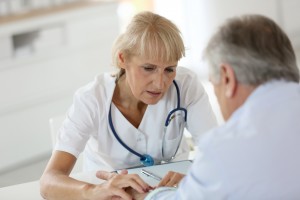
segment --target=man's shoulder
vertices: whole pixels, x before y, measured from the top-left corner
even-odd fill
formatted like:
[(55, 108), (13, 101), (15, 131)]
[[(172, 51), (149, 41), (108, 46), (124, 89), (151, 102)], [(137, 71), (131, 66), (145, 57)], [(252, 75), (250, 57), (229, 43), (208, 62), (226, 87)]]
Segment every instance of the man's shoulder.
[(235, 120), (233, 120), (224, 123), (212, 129), (207, 132), (201, 137), (199, 141), (198, 146), (206, 147), (206, 148), (210, 147), (215, 148), (221, 145), (225, 145), (226, 143), (230, 143), (236, 140), (238, 140), (242, 137), (244, 137), (244, 134), (240, 134), (244, 131), (241, 131), (239, 126), (239, 122)]

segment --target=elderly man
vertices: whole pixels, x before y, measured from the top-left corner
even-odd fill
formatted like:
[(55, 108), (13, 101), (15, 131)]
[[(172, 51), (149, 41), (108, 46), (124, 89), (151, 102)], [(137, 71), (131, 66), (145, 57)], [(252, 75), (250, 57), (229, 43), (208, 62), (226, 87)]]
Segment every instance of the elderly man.
[(188, 174), (181, 182), (178, 189), (165, 187), (158, 188), (147, 195), (145, 199), (185, 199), (189, 200), (210, 199), (258, 200), (275, 199), (300, 199), (300, 103), (299, 69), (297, 68), (295, 55), (290, 41), (287, 36), (279, 26), (269, 18), (258, 15), (246, 15), (228, 20), (211, 39), (205, 51), (204, 56), (208, 62), (210, 69), (210, 80), (213, 85), (224, 118), (227, 123), (206, 133), (198, 143), (200, 153), (196, 157)]

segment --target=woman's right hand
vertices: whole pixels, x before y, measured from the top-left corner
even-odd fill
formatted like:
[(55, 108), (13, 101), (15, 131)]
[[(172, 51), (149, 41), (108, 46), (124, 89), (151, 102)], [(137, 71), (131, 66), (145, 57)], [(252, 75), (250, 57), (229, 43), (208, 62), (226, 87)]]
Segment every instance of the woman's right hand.
[(55, 151), (52, 155), (50, 160), (40, 180), (40, 189), (41, 194), (44, 199), (75, 200), (89, 199), (93, 200), (120, 199), (132, 199), (131, 195), (127, 194), (124, 189), (134, 188), (133, 189), (140, 193), (144, 193), (149, 190), (150, 186), (143, 181), (137, 174), (130, 174), (125, 170), (119, 174), (102, 171), (98, 171), (96, 175), (97, 177), (106, 181), (101, 184), (96, 185), (85, 182), (69, 177), (69, 175), (76, 161), (76, 157), (66, 152), (59, 151)]
[(98, 171), (96, 174), (97, 177), (101, 179), (106, 180), (107, 181), (103, 183), (98, 185), (91, 185), (89, 189), (90, 195), (96, 198), (91, 198), (93, 199), (99, 199), (100, 196), (101, 198), (102, 199), (119, 199), (130, 200), (133, 198), (124, 190), (127, 188), (131, 188), (135, 190), (140, 193), (145, 193), (149, 191), (149, 190), (153, 188), (146, 183), (136, 174), (128, 174), (127, 170), (123, 170), (120, 174), (103, 171)]

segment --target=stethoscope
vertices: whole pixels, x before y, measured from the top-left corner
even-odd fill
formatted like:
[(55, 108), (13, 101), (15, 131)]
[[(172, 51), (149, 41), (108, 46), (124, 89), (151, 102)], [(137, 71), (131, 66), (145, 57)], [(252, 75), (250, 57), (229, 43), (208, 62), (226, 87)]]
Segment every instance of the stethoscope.
[[(135, 155), (139, 157), (141, 162), (144, 166), (150, 166), (154, 165), (154, 160), (151, 156), (147, 154), (143, 154), (143, 155), (137, 152), (124, 143), (120, 138), (117, 133), (115, 129), (112, 121), (111, 112), (111, 105), (110, 107), (108, 116), (109, 124), (109, 125), (115, 137), (121, 145), (125, 148), (130, 152)], [(175, 80), (173, 80), (173, 82), (175, 86), (177, 94), (177, 107), (169, 112), (165, 122), (164, 135), (165, 137), (166, 132), (166, 128), (168, 127), (170, 123), (174, 118), (175, 116), (174, 117), (175, 112), (180, 111), (182, 111), (184, 114), (184, 122), (188, 121), (187, 120), (187, 110), (184, 108), (180, 107), (180, 93), (179, 88)], [(175, 151), (174, 156), (172, 156), (170, 160), (172, 160), (175, 156), (177, 152), (180, 145), (180, 142), (179, 142)], [(183, 133), (183, 131), (181, 131), (180, 136), (180, 140), (178, 141), (181, 141)]]

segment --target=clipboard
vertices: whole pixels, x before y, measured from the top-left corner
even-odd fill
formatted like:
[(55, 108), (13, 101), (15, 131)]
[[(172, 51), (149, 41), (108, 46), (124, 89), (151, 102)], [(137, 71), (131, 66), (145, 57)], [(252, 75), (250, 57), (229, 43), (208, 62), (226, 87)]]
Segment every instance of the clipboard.
[(159, 181), (149, 176), (144, 175), (146, 174), (141, 173), (141, 170), (144, 169), (160, 177), (164, 177), (168, 172), (169, 171), (180, 172), (178, 173), (186, 174), (190, 167), (192, 163), (192, 161), (190, 160), (183, 160), (185, 161), (180, 161), (168, 163), (146, 167), (142, 167), (127, 169), (128, 173), (131, 174), (137, 174), (147, 183), (152, 186), (154, 186), (158, 185)]

